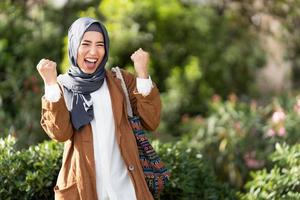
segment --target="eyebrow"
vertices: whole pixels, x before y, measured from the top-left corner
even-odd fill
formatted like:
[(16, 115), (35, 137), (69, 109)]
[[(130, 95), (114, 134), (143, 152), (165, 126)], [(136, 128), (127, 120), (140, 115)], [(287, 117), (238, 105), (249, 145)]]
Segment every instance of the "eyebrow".
[[(82, 43), (87, 42), (88, 43), (92, 43), (92, 41), (88, 40), (83, 40)], [(104, 41), (98, 41), (95, 43), (100, 44), (104, 44)]]

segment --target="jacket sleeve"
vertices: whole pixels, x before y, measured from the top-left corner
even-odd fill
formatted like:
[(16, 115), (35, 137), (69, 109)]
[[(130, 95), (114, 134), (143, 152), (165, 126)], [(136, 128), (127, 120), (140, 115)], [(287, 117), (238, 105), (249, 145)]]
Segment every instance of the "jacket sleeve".
[(154, 86), (151, 91), (147, 96), (144, 96), (138, 93), (136, 87), (136, 77), (128, 72), (122, 70), (122, 72), (129, 94), (130, 101), (133, 109), (134, 114), (140, 116), (142, 125), (146, 130), (153, 131), (158, 127), (160, 122), (161, 108), (161, 101), (159, 91), (155, 84), (153, 83)]
[(58, 102), (51, 102), (46, 100), (45, 97), (42, 97), (42, 106), (41, 121), (41, 125), (42, 127), (49, 137), (56, 141), (61, 142), (63, 142), (69, 139), (73, 136), (73, 128), (70, 119), (70, 115), (68, 110), (67, 109), (63, 96), (61, 96)]

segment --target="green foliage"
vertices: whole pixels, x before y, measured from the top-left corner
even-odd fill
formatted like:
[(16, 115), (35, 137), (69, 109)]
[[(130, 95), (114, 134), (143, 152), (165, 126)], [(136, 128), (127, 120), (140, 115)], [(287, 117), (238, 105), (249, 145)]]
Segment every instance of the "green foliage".
[[(53, 199), (53, 190), (61, 164), (63, 145), (50, 140), (32, 147), (26, 150), (18, 151), (15, 148), (15, 139), (10, 136), (4, 139), (0, 139), (0, 197), (6, 199)], [(160, 199), (171, 199), (175, 200), (194, 199), (213, 200), (224, 199), (232, 200), (236, 199), (235, 192), (229, 188), (224, 184), (219, 183), (208, 161), (203, 158), (201, 153), (196, 148), (187, 148), (185, 144), (179, 142), (175, 144), (161, 144), (157, 141), (153, 142), (154, 147), (161, 156), (161, 158), (167, 165), (172, 175), (170, 181)]]
[[(40, 113), (40, 98), (43, 92), (43, 84), (35, 69), (37, 62), (44, 57), (52, 59), (64, 70), (68, 67), (66, 43), (67, 28), (79, 16), (89, 16), (101, 19), (106, 25), (110, 34), (111, 48), (109, 66), (119, 65), (133, 71), (130, 54), (140, 46), (149, 51), (151, 56), (150, 73), (162, 93), (163, 107), (162, 123), (159, 131), (177, 136), (186, 135), (182, 138), (189, 148), (182, 144), (170, 145), (159, 145), (158, 150), (171, 169), (173, 175), (170, 183), (161, 199), (234, 199), (227, 187), (217, 182), (216, 177), (207, 162), (208, 159), (213, 167), (218, 178), (241, 189), (249, 176), (249, 171), (273, 166), (267, 158), (274, 149), (277, 142), (292, 144), (299, 142), (299, 129), (300, 101), (290, 96), (277, 100), (264, 106), (258, 106), (256, 102), (246, 103), (239, 102), (236, 96), (232, 95), (228, 101), (222, 101), (215, 94), (219, 94), (223, 98), (234, 92), (238, 97), (255, 96), (254, 77), (257, 69), (264, 64), (264, 53), (260, 46), (256, 28), (252, 17), (257, 17), (257, 12), (270, 14), (282, 23), (283, 33), (287, 48), (287, 57), (294, 65), (294, 83), (298, 83), (300, 61), (299, 18), (299, 0), (264, 1), (264, 7), (257, 11), (253, 1), (204, 1), (158, 0), (96, 1), (70, 0), (64, 6), (57, 8), (47, 1), (1, 0), (0, 5), (1, 12), (0, 33), (0, 126), (1, 137), (10, 134), (18, 138), (18, 143), (33, 144), (45, 138), (39, 125)], [(12, 195), (23, 199), (47, 199), (53, 196), (52, 190), (59, 166), (61, 147), (50, 142), (19, 151), (13, 138), (9, 137), (0, 141), (0, 198), (14, 199)], [(287, 158), (296, 162), (292, 148), (282, 146), (284, 154), (275, 161), (275, 166), (271, 171), (263, 170), (254, 173), (254, 180), (249, 182), (246, 187), (250, 191), (242, 198), (249, 199), (299, 199), (299, 185), (296, 184), (297, 172), (293, 178), (284, 169), (299, 170), (293, 167), (300, 164), (287, 162)]]
[(207, 158), (211, 160), (218, 177), (222, 180), (238, 188), (242, 188), (249, 175), (249, 171), (259, 169), (270, 164), (267, 158), (269, 154), (273, 152), (275, 143), (285, 141), (289, 144), (294, 144), (299, 142), (299, 132), (300, 126), (298, 122), (300, 118), (298, 104), (294, 99), (290, 98), (290, 100), (284, 104), (282, 100), (275, 100), (271, 104), (259, 107), (255, 101), (250, 104), (239, 102), (233, 94), (228, 101), (222, 101), (215, 96), (210, 105), (209, 116), (204, 119), (200, 117), (192, 118), (186, 117), (182, 119), (181, 127), (181, 131), (188, 133), (184, 137), (184, 141), (188, 142), (189, 146), (199, 149)]
[[(190, 57), (189, 62), (185, 68), (180, 67), (176, 67), (172, 69), (171, 74), (166, 80), (168, 91), (162, 94), (161, 96), (163, 104), (162, 121), (160, 127), (160, 132), (168, 133), (172, 133), (172, 135), (179, 135), (183, 133), (178, 125), (182, 115), (188, 113), (192, 115), (196, 115), (199, 111), (207, 109), (207, 104), (202, 101), (206, 98), (200, 98), (203, 97), (208, 97), (213, 94), (212, 89), (208, 87), (207, 83), (203, 79), (203, 74), (200, 68), (200, 60), (196, 57)], [(202, 104), (198, 102), (202, 102)], [(191, 103), (196, 102), (198, 103)]]
[(175, 144), (170, 143), (168, 144), (161, 144), (157, 142), (152, 142), (159, 155), (161, 155), (161, 159), (165, 162), (170, 170), (171, 174), (170, 182), (169, 183), (161, 196), (161, 199), (184, 200), (194, 199), (211, 200), (217, 200), (221, 199), (228, 200), (232, 200), (236, 199), (234, 191), (230, 189), (224, 184), (219, 183), (212, 169), (207, 160), (203, 159), (202, 155), (199, 150), (193, 148), (189, 148), (183, 143), (179, 142)]
[(276, 145), (276, 150), (270, 157), (274, 163), (274, 167), (270, 170), (265, 169), (255, 172), (251, 174), (253, 180), (249, 181), (246, 185), (247, 193), (240, 193), (240, 198), (243, 200), (254, 200), (258, 199), (275, 200), (296, 200), (300, 199), (300, 194), (299, 190), (300, 186), (299, 182), (300, 178), (300, 145), (289, 146), (285, 144), (281, 145), (278, 142)]
[(4, 139), (0, 139), (0, 193), (1, 199), (13, 200), (14, 199), (38, 199), (53, 199), (53, 190), (61, 163), (63, 146), (52, 141), (48, 141), (18, 152), (15, 148), (16, 140), (10, 136)]

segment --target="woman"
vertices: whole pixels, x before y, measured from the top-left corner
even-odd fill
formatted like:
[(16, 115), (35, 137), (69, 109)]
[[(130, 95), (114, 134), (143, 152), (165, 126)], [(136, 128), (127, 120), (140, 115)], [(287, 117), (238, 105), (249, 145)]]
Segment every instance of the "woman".
[[(61, 142), (65, 142), (62, 165), (55, 188), (55, 199), (110, 200), (144, 200), (153, 199), (145, 181), (142, 168), (140, 164), (136, 142), (127, 119), (125, 99), (119, 80), (113, 72), (105, 69), (109, 51), (109, 40), (107, 32), (103, 24), (93, 18), (78, 18), (71, 26), (68, 33), (68, 52), (71, 65), (67, 73), (57, 77), (56, 63), (47, 59), (42, 59), (36, 67), (45, 84), (45, 94), (42, 98), (42, 110), (41, 125), (51, 139)], [(148, 74), (148, 53), (140, 49), (131, 55), (137, 77), (129, 73), (122, 71), (129, 93), (130, 99), (134, 112), (141, 117), (144, 128), (148, 130), (155, 130), (159, 124), (160, 119), (161, 103), (158, 89), (152, 82)]]

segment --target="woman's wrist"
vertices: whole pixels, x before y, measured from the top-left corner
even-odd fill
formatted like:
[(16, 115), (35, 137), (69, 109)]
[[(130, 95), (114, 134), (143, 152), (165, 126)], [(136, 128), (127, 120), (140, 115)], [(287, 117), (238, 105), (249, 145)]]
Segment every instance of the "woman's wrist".
[(149, 77), (148, 73), (144, 73), (142, 74), (138, 74), (137, 77), (140, 78), (144, 79), (148, 79)]

